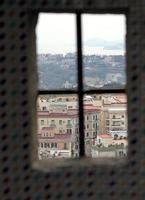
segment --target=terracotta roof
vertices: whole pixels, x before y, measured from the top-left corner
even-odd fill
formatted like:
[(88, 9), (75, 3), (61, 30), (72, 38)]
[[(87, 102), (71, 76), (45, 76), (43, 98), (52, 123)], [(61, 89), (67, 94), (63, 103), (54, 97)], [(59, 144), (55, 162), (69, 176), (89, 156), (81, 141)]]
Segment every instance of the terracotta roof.
[(40, 137), (39, 140), (44, 139), (45, 141), (49, 140), (47, 141), (58, 141), (71, 140), (71, 134), (55, 134), (54, 137)]
[(83, 108), (84, 108), (84, 111), (89, 111), (87, 110), (92, 111), (100, 111), (100, 109), (98, 109), (98, 107), (91, 104), (85, 104)]
[[(49, 111), (37, 111), (37, 116), (40, 117), (45, 117), (50, 118), (48, 117), (52, 118), (54, 117), (55, 118), (61, 118), (59, 117), (64, 118), (62, 117), (66, 118), (71, 117), (69, 118), (74, 118), (78, 117), (78, 109), (70, 109), (72, 110), (68, 110), (68, 112), (61, 113), (53, 112), (50, 113)], [(83, 108), (84, 108), (84, 112), (95, 111), (100, 111), (100, 109), (96, 106), (95, 106), (92, 104), (85, 104)]]
[(49, 112), (47, 111), (37, 111), (37, 115), (41, 115), (48, 116), (49, 114)]
[(54, 138), (57, 139), (70, 139), (71, 138), (71, 134), (55, 134)]
[(123, 95), (121, 96), (122, 95), (118, 96), (113, 96), (111, 100), (111, 98), (107, 98), (104, 103), (105, 105), (114, 104), (126, 104), (127, 102), (127, 97)]
[(44, 127), (40, 130), (43, 131), (47, 131), (52, 130), (56, 127)]
[(84, 106), (93, 106), (93, 104), (91, 103), (84, 103)]
[(103, 138), (112, 138), (112, 136), (108, 134), (101, 134), (99, 135), (98, 136), (98, 137)]
[(41, 117), (54, 118), (52, 117), (57, 118), (61, 118), (59, 117), (64, 118), (74, 118), (78, 117), (78, 113), (73, 113), (69, 112), (65, 113), (51, 113), (44, 111), (45, 112), (39, 111), (37, 113), (38, 118), (39, 117)]
[(48, 117), (69, 117), (74, 118), (78, 116), (77, 112), (76, 114), (72, 113), (73, 114), (69, 113), (50, 113)]
[(127, 102), (127, 98), (124, 96), (117, 96), (113, 98), (119, 103), (126, 103)]

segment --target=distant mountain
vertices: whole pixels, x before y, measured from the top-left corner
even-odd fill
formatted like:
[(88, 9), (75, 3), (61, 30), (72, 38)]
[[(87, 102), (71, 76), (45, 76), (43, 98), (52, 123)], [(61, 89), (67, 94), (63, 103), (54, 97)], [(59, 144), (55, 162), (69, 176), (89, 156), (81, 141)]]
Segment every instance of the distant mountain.
[(94, 38), (89, 40), (88, 39), (85, 43), (84, 41), (84, 45), (90, 47), (94, 47), (103, 48), (105, 50), (124, 50), (125, 48), (125, 44), (123, 42), (117, 41), (109, 41), (102, 39), (98, 38)]
[(112, 83), (105, 84), (102, 88), (101, 86), (101, 89), (123, 89), (126, 87), (124, 86), (126, 85), (115, 82), (112, 82)]

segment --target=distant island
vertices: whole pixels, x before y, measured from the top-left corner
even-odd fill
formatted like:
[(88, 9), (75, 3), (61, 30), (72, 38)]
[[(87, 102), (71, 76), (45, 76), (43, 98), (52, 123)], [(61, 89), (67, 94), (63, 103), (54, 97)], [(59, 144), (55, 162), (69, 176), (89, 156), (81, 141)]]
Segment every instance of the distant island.
[(99, 47), (104, 49), (105, 50), (124, 50), (125, 48), (125, 43), (124, 43), (121, 41), (109, 41), (99, 38), (93, 38), (84, 42), (84, 46), (89, 47)]

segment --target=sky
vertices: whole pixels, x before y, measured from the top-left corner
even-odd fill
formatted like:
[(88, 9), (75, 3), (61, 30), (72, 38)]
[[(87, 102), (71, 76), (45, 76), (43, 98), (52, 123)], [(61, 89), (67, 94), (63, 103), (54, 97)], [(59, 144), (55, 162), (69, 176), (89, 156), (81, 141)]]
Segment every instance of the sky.
[[(36, 28), (37, 46), (37, 50), (38, 54), (43, 53), (53, 53), (51, 54), (61, 53), (65, 54), (69, 52), (76, 52), (76, 18), (74, 14), (56, 14), (40, 13), (39, 16)], [(86, 45), (87, 41), (94, 39), (102, 39), (106, 41), (110, 41), (125, 42), (126, 27), (125, 26), (125, 15), (101, 14), (82, 14), (82, 27), (83, 49), (84, 54), (92, 54), (98, 52), (98, 53), (104, 51), (95, 47), (89, 47)], [(115, 51), (110, 54), (123, 54), (123, 52)]]

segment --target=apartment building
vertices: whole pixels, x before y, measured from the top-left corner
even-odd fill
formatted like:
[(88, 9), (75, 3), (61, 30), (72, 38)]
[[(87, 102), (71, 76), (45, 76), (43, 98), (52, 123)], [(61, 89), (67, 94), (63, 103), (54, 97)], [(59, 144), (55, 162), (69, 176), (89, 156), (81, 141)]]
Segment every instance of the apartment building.
[(102, 146), (106, 147), (110, 146), (113, 142), (113, 139), (111, 135), (109, 134), (100, 134), (99, 136), (98, 134), (96, 141), (95, 142), (95, 146), (101, 147)]
[[(52, 147), (55, 148), (55, 153), (58, 154), (58, 150), (61, 155), (64, 149), (68, 151), (67, 155), (72, 157), (77, 157), (79, 152), (78, 143), (79, 142), (78, 137), (79, 139), (78, 130), (78, 115), (76, 111), (76, 113), (72, 112), (59, 113), (55, 112), (51, 113), (47, 111), (38, 111), (37, 115), (38, 119), (38, 136), (39, 145), (40, 147), (40, 143), (42, 148), (47, 148), (48, 150), (53, 146), (43, 145), (47, 142), (48, 143), (54, 143), (56, 144)], [(45, 132), (44, 134), (44, 130), (48, 130)]]
[[(38, 97), (38, 132), (39, 148), (41, 152), (47, 151), (51, 156), (55, 156), (59, 157), (59, 155), (66, 157), (77, 157), (79, 154), (79, 129), (78, 110), (77, 97), (74, 95), (58, 95), (46, 96), (47, 95)], [(88, 95), (84, 97), (84, 122), (85, 144), (85, 152), (87, 156), (92, 156), (92, 148), (99, 145), (99, 140), (105, 148), (107, 142), (110, 145), (122, 145), (127, 146), (127, 120), (126, 101), (126, 97), (123, 95), (100, 95), (88, 96)], [(47, 129), (48, 133), (43, 131)], [(122, 142), (119, 141), (121, 138)], [(107, 138), (104, 136), (106, 134)]]
[(98, 134), (100, 134), (99, 129), (99, 119), (100, 109), (99, 109), (95, 106), (91, 104), (84, 104), (84, 125), (85, 141), (85, 152), (87, 156), (90, 156), (91, 154), (91, 149), (94, 144), (95, 140), (96, 139)]
[(98, 157), (103, 158), (101, 157), (108, 158), (123, 158), (127, 156), (127, 147), (125, 147), (121, 145), (117, 145), (117, 146), (102, 147), (94, 146), (92, 148), (92, 152), (91, 156), (94, 158), (100, 158)]
[[(38, 103), (38, 105), (39, 109), (37, 113), (38, 121), (38, 134), (39, 148), (42, 153), (46, 148), (48, 152), (52, 157), (52, 153), (54, 156), (54, 151), (51, 151), (50, 152), (51, 146), (51, 141), (56, 144), (54, 146), (52, 143), (53, 149), (55, 148), (55, 155), (59, 154), (63, 155), (65, 154), (61, 153), (66, 149), (65, 147), (67, 146), (67, 151), (66, 155), (73, 157), (77, 157), (79, 152), (78, 144), (79, 142), (79, 133), (78, 110), (76, 107), (76, 98), (75, 101), (72, 95), (69, 100), (66, 98), (61, 98), (59, 95), (59, 98), (53, 98), (56, 101), (52, 102), (52, 98), (49, 99), (43, 99), (43, 100), (39, 98)], [(100, 110), (95, 106), (94, 105), (85, 103), (84, 105), (85, 139), (86, 150), (86, 154), (89, 155), (91, 154), (91, 148), (98, 133), (99, 125), (98, 123), (99, 115)], [(70, 109), (69, 105), (70, 105), (72, 101), (72, 106)], [(44, 106), (45, 104), (46, 108), (44, 110)], [(61, 144), (61, 149), (60, 146), (60, 142)], [(46, 130), (48, 131), (43, 131)]]
[(55, 131), (55, 127), (45, 127), (41, 129), (41, 133), (40, 134), (38, 137), (39, 145), (39, 158), (52, 158), (67, 157), (71, 157), (72, 155), (71, 148), (71, 140), (72, 134), (56, 134)]
[(78, 109), (78, 100), (77, 96), (73, 95), (42, 95), (38, 97), (37, 102), (37, 108), (39, 111), (43, 111), (44, 109), (44, 111), (48, 110), (52, 112), (56, 109), (58, 110), (59, 109), (60, 111), (64, 111), (66, 109)]
[(127, 115), (126, 110), (125, 108), (121, 108), (117, 107), (115, 108), (109, 108), (106, 113), (105, 111), (106, 123), (106, 132), (111, 134), (114, 137), (127, 137)]
[(94, 98), (94, 105), (98, 106), (100, 107), (99, 124), (99, 132), (102, 133), (107, 133), (112, 135), (112, 136), (116, 135), (114, 136), (118, 135), (118, 137), (127, 137), (127, 100), (125, 95), (102, 95), (101, 97), (96, 95)]

